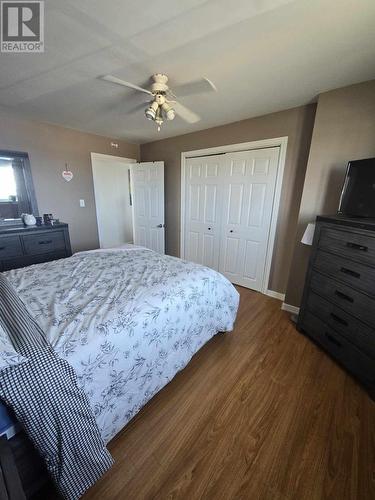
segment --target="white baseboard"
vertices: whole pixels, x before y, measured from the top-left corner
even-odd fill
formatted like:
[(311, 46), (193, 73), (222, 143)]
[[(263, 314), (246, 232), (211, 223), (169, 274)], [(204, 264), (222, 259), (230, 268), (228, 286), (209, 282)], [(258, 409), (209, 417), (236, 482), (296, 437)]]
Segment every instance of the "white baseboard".
[(282, 310), (298, 315), (300, 310), (300, 308), (289, 304), (286, 304), (284, 301), (281, 307)]
[(272, 290), (267, 290), (266, 293), (266, 295), (277, 299), (283, 301), (285, 300), (285, 294), (280, 293)]

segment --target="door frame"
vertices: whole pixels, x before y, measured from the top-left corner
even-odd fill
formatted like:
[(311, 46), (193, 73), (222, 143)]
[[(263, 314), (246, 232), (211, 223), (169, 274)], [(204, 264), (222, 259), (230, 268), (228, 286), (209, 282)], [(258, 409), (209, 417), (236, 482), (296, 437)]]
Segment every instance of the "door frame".
[(91, 161), (92, 163), (92, 160), (111, 160), (124, 161), (130, 163), (136, 163), (140, 161), (135, 158), (129, 158), (107, 154), (92, 152), (90, 153)]
[(204, 156), (226, 153), (231, 153), (250, 150), (278, 147), (280, 148), (274, 197), (267, 245), (265, 266), (262, 283), (261, 292), (268, 295), (277, 293), (268, 289), (273, 254), (276, 234), (278, 216), (279, 212), (283, 179), (284, 175), (288, 136), (248, 142), (228, 145), (184, 152), (181, 153), (181, 195), (180, 218), (180, 254), (181, 258), (185, 258), (185, 212), (186, 190), (185, 176), (186, 174), (186, 160), (190, 158)]
[(99, 245), (101, 245), (100, 239), (99, 228), (99, 219), (98, 209), (96, 201), (96, 192), (94, 178), (94, 164), (95, 160), (102, 161), (112, 161), (114, 160), (123, 162), (128, 164), (137, 163), (138, 160), (134, 158), (129, 158), (117, 156), (109, 154), (105, 154), (101, 153), (92, 152), (90, 153), (91, 165), (91, 172), (94, 198), (95, 210), (97, 228)]

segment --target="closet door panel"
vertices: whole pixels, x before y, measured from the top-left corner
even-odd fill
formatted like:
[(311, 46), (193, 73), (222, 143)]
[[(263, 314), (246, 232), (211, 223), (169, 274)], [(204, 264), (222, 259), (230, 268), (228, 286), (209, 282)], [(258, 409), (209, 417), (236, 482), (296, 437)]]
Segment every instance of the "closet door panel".
[(190, 261), (201, 263), (199, 260), (199, 241), (200, 237), (199, 232), (193, 231), (189, 231), (187, 235), (188, 236), (186, 240), (186, 252), (185, 258)]
[(245, 245), (244, 266), (243, 275), (245, 279), (255, 282), (257, 277), (257, 267), (258, 257), (259, 243), (250, 240), (246, 240)]
[(204, 185), (205, 190), (204, 197), (204, 222), (208, 224), (209, 223), (217, 223), (217, 199), (218, 185)]
[(219, 270), (234, 283), (257, 290), (261, 290), (262, 286), (268, 240), (276, 180), (279, 151), (279, 147), (266, 149), (226, 154), (225, 159), (223, 193), (223, 208), (222, 241), (220, 251), (220, 261)]
[(267, 188), (267, 184), (261, 184), (251, 184), (250, 189), (250, 198), (248, 206), (247, 223), (247, 228), (261, 228), (264, 215), (266, 194)]
[(188, 159), (186, 163), (186, 191), (185, 214), (185, 259), (202, 264), (217, 270), (219, 266), (219, 259), (221, 224), (221, 205), (223, 176), (222, 171), (222, 156), (207, 157)]
[(190, 184), (188, 191), (189, 191), (188, 196), (188, 208), (190, 215), (190, 222), (201, 222), (200, 213), (200, 194), (201, 188), (199, 184)]
[(244, 184), (232, 184), (232, 182), (229, 186), (229, 194), (227, 214), (227, 224), (232, 224), (237, 225), (241, 224), (241, 218), (243, 214), (243, 207), (242, 209), (243, 202)]
[(223, 242), (222, 247), (221, 245), (222, 253), (221, 257), (224, 267), (220, 270), (224, 273), (229, 277), (235, 277), (238, 273), (238, 262), (241, 257), (241, 239), (234, 237), (226, 237)]
[(215, 262), (215, 236), (212, 234), (203, 234), (202, 241), (203, 247), (202, 252), (203, 254), (202, 263), (207, 266), (213, 268), (217, 267), (217, 262)]

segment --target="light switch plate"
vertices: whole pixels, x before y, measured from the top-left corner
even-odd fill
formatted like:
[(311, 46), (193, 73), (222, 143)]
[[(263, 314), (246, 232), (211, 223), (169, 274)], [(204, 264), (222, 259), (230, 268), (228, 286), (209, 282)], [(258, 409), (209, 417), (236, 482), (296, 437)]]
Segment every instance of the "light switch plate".
[(86, 207), (85, 206), (85, 201), (84, 199), (80, 199), (79, 201), (81, 209), (82, 208)]

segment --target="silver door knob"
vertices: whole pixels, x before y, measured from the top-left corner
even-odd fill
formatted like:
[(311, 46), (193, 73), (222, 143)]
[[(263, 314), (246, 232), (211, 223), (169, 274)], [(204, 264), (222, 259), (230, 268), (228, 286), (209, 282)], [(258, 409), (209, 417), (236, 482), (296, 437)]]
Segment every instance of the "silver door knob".
[(155, 227), (160, 228), (164, 227), (163, 226), (163, 224), (159, 224)]

